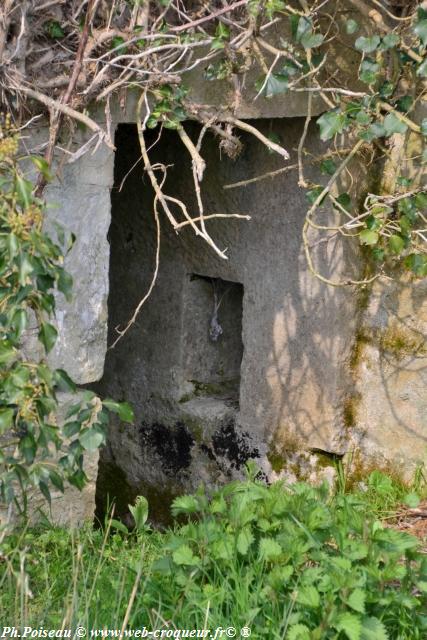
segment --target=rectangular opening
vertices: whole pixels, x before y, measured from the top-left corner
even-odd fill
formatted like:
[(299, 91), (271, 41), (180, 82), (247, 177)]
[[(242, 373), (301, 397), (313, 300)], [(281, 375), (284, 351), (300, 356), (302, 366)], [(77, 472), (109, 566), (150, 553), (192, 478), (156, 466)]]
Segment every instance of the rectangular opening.
[(199, 274), (191, 274), (184, 292), (184, 312), (183, 371), (185, 379), (194, 385), (196, 394), (232, 399), (238, 401), (240, 382), (240, 371), (243, 352), (242, 331), (243, 285), (239, 283)]

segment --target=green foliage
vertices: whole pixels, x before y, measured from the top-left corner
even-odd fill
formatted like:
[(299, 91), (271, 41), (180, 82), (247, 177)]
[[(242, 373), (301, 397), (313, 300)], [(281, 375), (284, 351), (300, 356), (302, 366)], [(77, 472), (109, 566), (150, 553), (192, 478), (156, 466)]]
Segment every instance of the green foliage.
[(162, 124), (165, 128), (172, 129), (176, 129), (180, 126), (180, 122), (187, 118), (183, 105), (183, 101), (187, 92), (185, 88), (172, 86), (166, 84), (153, 91), (157, 101), (150, 115), (146, 124), (147, 128), (155, 128), (158, 124)]
[(60, 39), (64, 37), (65, 33), (62, 28), (59, 22), (52, 20), (48, 20), (44, 25), (45, 30), (49, 37), (53, 39)]
[[(69, 412), (65, 424), (57, 424), (58, 392), (76, 393), (76, 386), (63, 369), (52, 370), (43, 357), (27, 360), (21, 346), (29, 339), (28, 328), (36, 335), (45, 355), (53, 349), (57, 339), (57, 330), (49, 321), (55, 310), (54, 290), (58, 288), (68, 299), (71, 293), (72, 280), (63, 267), (63, 252), (42, 229), (44, 204), (35, 194), (34, 184), (23, 173), (24, 162), (30, 163), (47, 178), (49, 173), (45, 160), (38, 157), (20, 157), (18, 153), (19, 139), (6, 117), (0, 128), (0, 434), (2, 438), (0, 450), (0, 502), (8, 504), (15, 503), (22, 513), (26, 513), (28, 488), (36, 487), (49, 502), (52, 486), (62, 492), (66, 481), (81, 489), (86, 481), (83, 464), (84, 453), (99, 447), (104, 441), (109, 409), (116, 412), (123, 421), (133, 421), (130, 405), (106, 401), (104, 405), (93, 393), (87, 391)], [(64, 233), (60, 229), (58, 234), (65, 243)]]
[[(302, 483), (287, 487), (280, 483), (268, 487), (259, 482), (249, 480), (245, 483), (232, 483), (208, 496), (201, 489), (196, 495), (177, 498), (173, 504), (173, 514), (189, 516), (188, 522), (166, 538), (165, 553), (153, 566), (153, 577), (146, 586), (144, 602), (149, 608), (161, 599), (163, 615), (178, 621), (209, 607), (219, 618), (235, 620), (238, 625), (248, 624), (256, 634), (262, 631), (272, 637), (284, 637), (283, 629), (276, 624), (284, 610), (288, 612), (284, 622), (289, 633), (285, 637), (334, 638), (337, 632), (350, 639), (387, 638), (422, 638), (427, 626), (425, 612), (426, 596), (414, 588), (423, 579), (426, 568), (417, 552), (417, 540), (402, 532), (385, 528), (368, 513), (363, 502), (357, 497), (342, 494), (331, 500), (327, 487), (314, 488)], [(239, 598), (243, 584), (250, 592)]]
[(345, 113), (344, 113), (339, 110), (334, 110), (325, 113), (317, 119), (317, 123), (320, 129), (320, 138), (324, 141), (331, 139), (338, 133), (342, 133), (348, 125), (348, 119)]
[[(413, 96), (401, 94), (399, 79), (415, 73), (424, 75), (425, 60), (421, 63), (416, 55), (395, 57), (401, 43), (401, 36), (393, 32), (383, 35), (374, 34), (358, 36), (353, 46), (362, 54), (359, 70), (359, 78), (370, 87), (368, 93), (359, 100), (345, 98), (334, 108), (327, 111), (317, 119), (321, 141), (331, 140), (338, 134), (345, 133), (349, 140), (358, 138), (370, 143), (379, 139), (385, 139), (379, 144), (387, 144), (387, 139), (392, 143), (393, 137), (405, 135), (410, 125), (417, 131), (417, 126), (401, 114), (410, 112), (414, 103)], [(424, 233), (427, 195), (423, 185), (416, 186), (410, 176), (400, 175), (394, 186), (395, 192), (389, 195), (370, 194), (361, 210), (355, 208), (356, 204), (343, 205), (345, 209), (358, 220), (356, 227), (360, 243), (370, 251), (375, 269), (383, 271), (398, 264), (410, 271), (416, 277), (424, 277), (427, 273), (427, 257)], [(412, 37), (418, 38), (418, 50), (424, 58), (427, 41), (425, 34), (426, 12), (421, 9), (412, 26)], [(332, 176), (332, 164), (321, 164), (321, 171)], [(357, 24), (350, 21), (346, 26), (347, 34), (355, 33)], [(386, 70), (390, 64), (395, 65), (396, 71), (393, 82)], [(312, 194), (321, 188), (309, 186), (308, 197), (313, 202)], [(423, 137), (427, 136), (427, 128), (423, 121), (419, 129)], [(296, 40), (298, 30), (293, 29)], [(411, 171), (403, 166), (402, 171)]]
[[(427, 564), (417, 550), (418, 541), (406, 533), (383, 527), (373, 514), (386, 504), (395, 509), (406, 489), (381, 472), (373, 472), (364, 491), (331, 496), (326, 486), (314, 488), (302, 483), (286, 486), (280, 483), (269, 486), (255, 480), (256, 470), (251, 470), (246, 482), (233, 482), (208, 495), (201, 489), (194, 495), (175, 498), (172, 509), (174, 514), (189, 521), (161, 534), (147, 528), (147, 502), (141, 496), (131, 508), (136, 526), (131, 534), (121, 522), (109, 519), (104, 533), (87, 528), (73, 534), (61, 529), (15, 534), (6, 538), (1, 550), (4, 561), (0, 566), (0, 610), (4, 619), (12, 618), (22, 624), (54, 625), (66, 619), (71, 625), (74, 620), (87, 627), (116, 626), (120, 628), (138, 572), (142, 573), (128, 623), (129, 628), (158, 627), (155, 612), (178, 628), (213, 628), (220, 626), (251, 627), (253, 637), (361, 640), (371, 638), (422, 640), (426, 631)], [(27, 581), (19, 580), (22, 563), (27, 573)], [(30, 603), (24, 611), (18, 609), (20, 601)]]
[(147, 499), (143, 496), (138, 496), (136, 500), (135, 505), (129, 505), (129, 509), (133, 517), (135, 523), (135, 527), (137, 532), (141, 533), (146, 530), (147, 524), (146, 524), (148, 517), (148, 503)]
[(422, 248), (417, 250), (417, 231), (423, 223), (424, 214), (427, 207), (427, 193), (422, 190), (412, 195), (399, 197), (395, 199), (370, 196), (366, 204), (366, 213), (364, 217), (364, 228), (359, 234), (360, 243), (369, 246), (372, 250), (372, 255), (375, 261), (383, 264), (401, 262), (405, 268), (412, 272), (416, 277), (424, 277), (427, 273), (427, 255), (423, 252)]

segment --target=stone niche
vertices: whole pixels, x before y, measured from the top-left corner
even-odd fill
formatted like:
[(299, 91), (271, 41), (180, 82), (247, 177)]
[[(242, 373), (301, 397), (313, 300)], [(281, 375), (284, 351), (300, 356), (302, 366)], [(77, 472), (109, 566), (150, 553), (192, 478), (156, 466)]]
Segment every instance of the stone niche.
[[(134, 426), (111, 423), (107, 445), (101, 453), (97, 490), (97, 516), (102, 519), (107, 505), (115, 499), (117, 516), (126, 518), (127, 505), (140, 493), (149, 497), (153, 520), (167, 522), (171, 498), (180, 493), (195, 490), (201, 481), (212, 485), (242, 475), (246, 460), (255, 459), (266, 476), (274, 479), (296, 452), (323, 451), (333, 456), (345, 454), (348, 439), (342, 406), (353, 385), (348, 366), (357, 322), (357, 298), (352, 291), (327, 287), (308, 272), (300, 234), (307, 202), (293, 172), (232, 189), (224, 186), (284, 167), (283, 161), (250, 135), (242, 135), (243, 151), (235, 161), (221, 155), (216, 138), (206, 136), (201, 152), (208, 162), (201, 189), (206, 213), (243, 213), (251, 215), (251, 221), (215, 219), (206, 222), (214, 240), (222, 249), (227, 248), (227, 261), (222, 259), (187, 227), (175, 234), (165, 216), (160, 217), (161, 233), (159, 270), (155, 287), (131, 329), (115, 348), (107, 351), (103, 378), (94, 388), (103, 395), (131, 402), (137, 412)], [(156, 230), (153, 212), (153, 192), (147, 175), (142, 171), (136, 126), (122, 123), (117, 129), (110, 243), (109, 344), (116, 339), (115, 327), (123, 327), (150, 286), (156, 257)], [(174, 131), (151, 131), (147, 137), (152, 161), (168, 166), (165, 192), (183, 200), (193, 214), (197, 211), (192, 181), (191, 160)], [(361, 264), (350, 247), (346, 254), (341, 241), (332, 240), (312, 247), (317, 262), (327, 276), (356, 276)], [(267, 135), (276, 134), (289, 151), (295, 150), (305, 121), (301, 119), (260, 120), (255, 124)], [(185, 123), (186, 130), (195, 140), (199, 130), (193, 123)], [(308, 179), (322, 180), (314, 168), (309, 170)], [(321, 151), (314, 141), (312, 151)]]

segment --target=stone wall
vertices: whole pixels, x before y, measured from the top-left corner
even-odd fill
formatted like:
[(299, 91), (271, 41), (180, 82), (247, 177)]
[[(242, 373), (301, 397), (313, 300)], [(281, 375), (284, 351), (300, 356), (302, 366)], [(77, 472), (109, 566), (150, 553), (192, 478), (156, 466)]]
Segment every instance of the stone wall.
[[(307, 203), (294, 171), (229, 190), (223, 186), (284, 167), (283, 162), (250, 136), (242, 134), (243, 152), (234, 162), (220, 155), (216, 139), (207, 136), (202, 150), (208, 166), (202, 185), (206, 213), (250, 213), (252, 220), (209, 221), (209, 230), (221, 248), (227, 247), (228, 260), (222, 260), (187, 228), (176, 235), (162, 216), (160, 266), (156, 287), (131, 330), (115, 349), (107, 351), (107, 323), (110, 345), (116, 336), (115, 327), (126, 323), (151, 282), (157, 242), (152, 212), (153, 192), (138, 163), (121, 187), (122, 180), (139, 158), (134, 96), (129, 93), (124, 109), (113, 108), (117, 155), (103, 147), (61, 167), (59, 180), (47, 190), (53, 216), (78, 237), (66, 265), (75, 277), (74, 297), (71, 306), (58, 299), (59, 342), (50, 361), (68, 370), (79, 384), (91, 383), (101, 394), (132, 402), (136, 411), (135, 425), (111, 424), (107, 447), (101, 453), (97, 492), (98, 516), (102, 517), (108, 495), (117, 499), (117, 515), (126, 518), (127, 506), (139, 492), (149, 497), (154, 518), (166, 522), (170, 499), (179, 492), (194, 490), (200, 481), (216, 483), (242, 474), (245, 460), (254, 456), (267, 478), (296, 474), (315, 479), (321, 465), (351, 453), (359, 469), (377, 464), (409, 476), (427, 454), (425, 338), (427, 319), (425, 283), (409, 281), (396, 273), (396, 281), (380, 280), (369, 291), (330, 287), (316, 279), (307, 267), (300, 235)], [(275, 133), (294, 158), (306, 112), (305, 97), (280, 96), (271, 101), (254, 100), (250, 90), (237, 109), (238, 117), (269, 117), (255, 122), (266, 135)], [(169, 166), (166, 190), (194, 208), (190, 160), (174, 132), (165, 131), (150, 157)], [(359, 277), (364, 264), (354, 244), (345, 244), (342, 238), (321, 242), (314, 234), (310, 240), (316, 265), (326, 277)], [(232, 100), (220, 83), (202, 84), (195, 75), (192, 81), (193, 100), (203, 84), (212, 105)], [(96, 460), (91, 460), (92, 479), (81, 514), (92, 512)], [(223, 332), (215, 342), (211, 336), (215, 297), (221, 300), (217, 318)], [(367, 186), (363, 170), (355, 165), (352, 171), (358, 194)], [(308, 136), (310, 152), (323, 151), (313, 124)], [(307, 178), (321, 183), (324, 179), (312, 165)], [(68, 493), (58, 507), (81, 498)], [(184, 124), (191, 136), (197, 134), (195, 124)], [(323, 212), (323, 221), (331, 221), (332, 212)], [(350, 188), (351, 180), (345, 177), (342, 190)], [(319, 113), (323, 106), (316, 101), (313, 113)], [(353, 63), (350, 56), (345, 62), (349, 69)]]
[[(129, 501), (140, 492), (150, 497), (155, 519), (163, 519), (165, 506), (176, 493), (195, 489), (200, 481), (219, 482), (241, 474), (246, 460), (254, 456), (268, 478), (286, 469), (297, 452), (321, 451), (334, 456), (345, 454), (348, 437), (343, 406), (353, 387), (349, 366), (357, 324), (358, 302), (353, 290), (331, 288), (312, 276), (307, 267), (300, 235), (307, 203), (293, 172), (235, 189), (224, 189), (224, 185), (281, 168), (283, 164), (250, 135), (244, 135), (242, 153), (236, 161), (221, 158), (216, 139), (208, 136), (202, 150), (208, 166), (202, 185), (206, 213), (248, 213), (252, 221), (222, 220), (208, 222), (214, 241), (227, 250), (228, 260), (222, 260), (188, 228), (175, 235), (166, 219), (161, 220), (160, 267), (156, 286), (131, 331), (107, 354), (104, 377), (95, 389), (102, 394), (131, 401), (137, 412), (134, 426), (111, 425), (108, 445), (102, 453), (98, 489), (98, 512), (100, 516), (107, 493), (116, 492), (118, 515), (124, 515)], [(154, 269), (156, 237), (152, 211), (153, 192), (139, 166), (121, 183), (140, 155), (135, 125), (121, 125), (116, 134), (117, 153), (112, 204), (109, 316), (109, 342), (114, 341), (116, 326), (123, 326), (148, 288)], [(169, 165), (166, 192), (184, 200), (194, 210), (190, 158), (183, 157), (177, 133), (165, 131), (151, 158)], [(349, 245), (345, 253), (341, 239), (313, 246), (314, 257), (326, 276), (356, 277), (362, 266)], [(301, 119), (256, 122), (264, 134), (276, 133), (290, 150), (296, 148), (305, 121)], [(215, 343), (209, 336), (217, 286), (223, 298), (217, 315), (224, 332)], [(308, 178), (323, 181), (314, 168)], [(195, 136), (197, 127), (187, 125), (187, 130)], [(310, 150), (321, 152), (316, 141)]]

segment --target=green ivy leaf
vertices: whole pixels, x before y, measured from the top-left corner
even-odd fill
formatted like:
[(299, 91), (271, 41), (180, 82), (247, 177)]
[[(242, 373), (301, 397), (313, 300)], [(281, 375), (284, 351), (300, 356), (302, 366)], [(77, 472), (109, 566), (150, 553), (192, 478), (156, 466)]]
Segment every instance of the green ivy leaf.
[(377, 232), (372, 230), (367, 229), (362, 231), (359, 235), (359, 239), (361, 244), (366, 245), (376, 245), (379, 239), (379, 235)]
[(47, 354), (51, 351), (57, 339), (58, 333), (55, 327), (49, 323), (43, 322), (41, 325), (39, 332), (38, 337), (40, 341), (43, 345)]
[(364, 53), (371, 53), (376, 50), (379, 46), (381, 41), (379, 35), (375, 35), (370, 37), (365, 37), (361, 36), (356, 40), (355, 45), (356, 48)]
[(280, 74), (270, 74), (270, 75), (265, 83), (265, 79), (256, 83), (256, 87), (259, 91), (264, 84), (262, 93), (266, 98), (270, 98), (276, 95), (284, 93), (288, 90), (289, 80), (288, 76)]
[(320, 165), (320, 169), (323, 174), (329, 175), (333, 175), (336, 169), (336, 165), (332, 159), (326, 159), (322, 161)]
[(14, 411), (12, 408), (0, 408), (0, 435), (2, 435), (11, 427), (13, 423)]
[(405, 262), (405, 267), (419, 277), (423, 277), (427, 276), (427, 255), (413, 253), (406, 257)]
[(127, 50), (126, 43), (125, 39), (121, 36), (114, 36), (111, 41), (111, 48), (116, 50), (118, 51), (116, 52), (121, 54), (126, 53)]
[(13, 316), (12, 323), (15, 328), (16, 332), (16, 338), (19, 338), (26, 329), (27, 325), (27, 312), (23, 309), (17, 309)]
[(320, 136), (322, 141), (326, 141), (334, 137), (337, 133), (341, 133), (345, 128), (347, 124), (347, 119), (345, 114), (339, 110), (334, 110), (325, 113), (317, 119), (317, 123), (320, 129)]
[(229, 38), (230, 34), (230, 27), (225, 24), (221, 22), (219, 22), (216, 28), (216, 30), (215, 35), (219, 38), (224, 39)]
[(361, 132), (360, 135), (361, 138), (369, 142), (377, 138), (385, 137), (385, 129), (381, 123), (375, 122), (370, 125), (366, 130)]
[(371, 123), (371, 118), (370, 114), (363, 111), (359, 111), (356, 116), (355, 118), (358, 124), (365, 125), (367, 125)]
[(420, 192), (415, 195), (414, 200), (415, 205), (419, 210), (423, 211), (427, 209), (427, 193), (425, 192)]
[(393, 134), (403, 134), (408, 130), (408, 125), (393, 113), (389, 113), (384, 119), (383, 124), (387, 137)]
[(420, 65), (417, 70), (417, 75), (421, 77), (427, 77), (427, 57)]
[(306, 35), (312, 34), (313, 25), (311, 19), (304, 16), (301, 16), (298, 21), (298, 24), (296, 34), (296, 38), (297, 42), (301, 42), (302, 38)]
[(359, 28), (359, 24), (353, 19), (349, 19), (346, 23), (345, 29), (347, 34), (351, 35), (357, 32)]
[[(306, 192), (306, 197), (308, 201), (312, 204), (314, 204), (319, 196), (324, 191), (324, 187), (323, 187), (319, 185), (307, 191)], [(322, 204), (327, 196), (327, 194), (325, 194), (320, 203), (320, 205)]]
[(427, 19), (423, 19), (415, 24), (414, 29), (414, 31), (416, 34), (420, 39), (424, 46), (426, 46), (427, 44)]
[(305, 49), (310, 49), (318, 47), (322, 44), (324, 40), (324, 36), (322, 34), (310, 33), (305, 33), (301, 39), (301, 43)]
[(409, 234), (413, 225), (412, 226), (412, 221), (407, 216), (403, 215), (404, 216), (401, 216), (398, 222), (401, 229), (404, 234)]
[(369, 215), (365, 220), (366, 225), (369, 230), (378, 231), (382, 226), (382, 220), (374, 215)]
[(400, 254), (404, 249), (405, 247), (405, 240), (400, 236), (396, 234), (394, 234), (389, 238), (388, 243), (389, 247), (392, 253), (396, 255)]
[(133, 410), (130, 404), (126, 402), (117, 402), (110, 399), (106, 399), (102, 403), (104, 407), (113, 412), (117, 414), (122, 421), (130, 423), (134, 422), (135, 419)]
[(146, 127), (149, 129), (151, 129), (155, 128), (158, 124), (158, 118), (152, 115), (151, 114), (146, 123)]
[(361, 81), (369, 85), (374, 83), (377, 79), (378, 72), (380, 71), (380, 65), (374, 61), (370, 59), (364, 59), (360, 66), (359, 77)]
[(381, 48), (385, 50), (387, 50), (395, 47), (399, 44), (400, 40), (400, 38), (397, 34), (391, 33), (383, 37), (381, 43)]
[(86, 485), (87, 481), (88, 480), (86, 475), (82, 469), (78, 469), (78, 470), (74, 472), (71, 476), (67, 477), (70, 483), (81, 491), (84, 487)]
[(400, 112), (406, 113), (410, 110), (412, 106), (414, 101), (412, 97), (412, 96), (407, 95), (400, 98), (397, 102), (397, 107)]
[(342, 207), (348, 211), (351, 209), (351, 199), (350, 195), (346, 192), (343, 192), (335, 199)]
[(299, 16), (297, 15), (289, 15), (289, 20), (291, 28), (291, 32), (293, 39), (297, 40), (296, 39), (297, 32), (299, 21)]
[(413, 181), (413, 180), (404, 176), (399, 176), (397, 179), (397, 185), (405, 188), (410, 187)]

